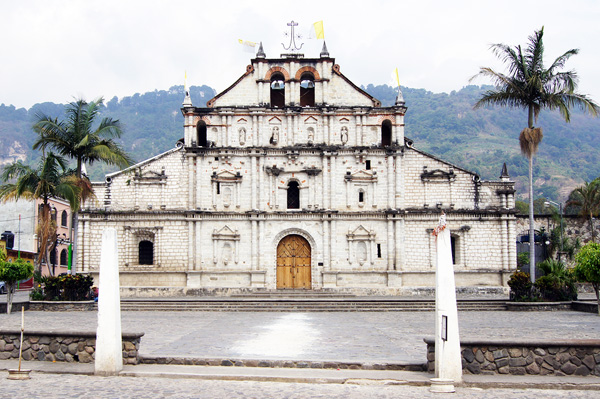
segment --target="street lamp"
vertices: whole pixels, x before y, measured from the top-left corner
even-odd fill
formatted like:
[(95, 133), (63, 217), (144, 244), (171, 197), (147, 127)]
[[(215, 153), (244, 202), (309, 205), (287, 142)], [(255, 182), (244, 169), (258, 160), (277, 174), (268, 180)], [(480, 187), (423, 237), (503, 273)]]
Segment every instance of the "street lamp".
[(560, 244), (559, 261), (561, 261), (561, 259), (563, 251), (563, 207), (562, 203), (558, 203), (550, 200), (546, 200), (544, 204), (547, 208), (548, 207), (552, 204), (558, 206), (559, 206), (560, 216)]

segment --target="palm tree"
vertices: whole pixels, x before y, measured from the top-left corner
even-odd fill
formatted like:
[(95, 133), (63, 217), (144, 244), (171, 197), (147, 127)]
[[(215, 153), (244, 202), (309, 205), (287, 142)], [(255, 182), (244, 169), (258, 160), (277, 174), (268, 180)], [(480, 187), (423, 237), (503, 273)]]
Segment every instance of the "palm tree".
[[(66, 119), (61, 121), (43, 114), (36, 115), (37, 120), (33, 127), (39, 136), (32, 149), (38, 149), (54, 148), (60, 155), (76, 160), (76, 177), (81, 181), (83, 163), (92, 165), (96, 162), (102, 162), (124, 168), (132, 164), (133, 160), (116, 141), (122, 134), (122, 128), (120, 122), (107, 117), (103, 118), (96, 125), (96, 119), (103, 104), (103, 97), (89, 103), (81, 98), (69, 104), (66, 108)], [(75, 225), (75, 236), (77, 236), (78, 213), (79, 207), (74, 210), (73, 225)], [(76, 259), (76, 245), (73, 247), (73, 259)], [(70, 238), (72, 242), (73, 232), (70, 227)]]
[(73, 171), (66, 170), (67, 163), (63, 158), (50, 151), (40, 162), (36, 169), (24, 164), (20, 160), (4, 168), (0, 177), (5, 183), (14, 179), (15, 183), (6, 183), (0, 186), (0, 200), (4, 202), (22, 199), (36, 200), (40, 198), (42, 202), (40, 222), (37, 229), (40, 246), (37, 268), (40, 271), (43, 258), (49, 266), (49, 247), (56, 239), (56, 223), (51, 219), (49, 199), (56, 197), (62, 198), (68, 201), (72, 209), (77, 209), (82, 198), (90, 193), (85, 190), (85, 182), (81, 182), (73, 175)]
[(506, 64), (509, 73), (504, 74), (484, 66), (471, 80), (479, 76), (490, 78), (496, 87), (492, 90), (488, 90), (476, 104), (474, 108), (490, 105), (499, 105), (526, 109), (528, 113), (528, 123), (519, 136), (521, 151), (529, 159), (529, 169), (530, 269), (531, 279), (535, 282), (535, 264), (533, 194), (533, 158), (543, 137), (542, 128), (533, 126), (542, 109), (554, 110), (558, 109), (566, 122), (570, 122), (570, 109), (576, 106), (594, 116), (599, 116), (600, 107), (584, 95), (576, 93), (578, 78), (575, 71), (561, 71), (568, 59), (579, 52), (577, 48), (569, 50), (554, 60), (550, 67), (545, 68), (543, 61), (544, 50), (543, 39), (544, 27), (528, 38), (529, 42), (524, 52), (520, 45), (513, 47), (503, 44), (495, 44), (491, 46), (492, 52)]
[(578, 187), (571, 192), (567, 206), (576, 206), (579, 210), (579, 215), (588, 219), (591, 231), (592, 238), (592, 242), (595, 242), (595, 233), (593, 223), (593, 219), (600, 211), (600, 181), (595, 180), (590, 183), (586, 182), (583, 186)]

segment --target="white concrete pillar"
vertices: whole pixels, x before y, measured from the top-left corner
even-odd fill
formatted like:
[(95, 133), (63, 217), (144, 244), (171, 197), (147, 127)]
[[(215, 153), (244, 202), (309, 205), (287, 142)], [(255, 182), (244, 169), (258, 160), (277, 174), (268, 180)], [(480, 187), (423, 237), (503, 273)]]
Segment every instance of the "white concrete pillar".
[(95, 361), (95, 374), (107, 376), (116, 375), (123, 369), (122, 346), (122, 338), (120, 302), (119, 267), (117, 247), (117, 231), (113, 228), (106, 228), (102, 235), (101, 258), (99, 276), (98, 323), (97, 327)]
[(198, 155), (195, 159), (195, 173), (192, 173), (195, 186), (189, 191), (195, 192), (195, 209), (202, 209), (203, 206), (206, 207), (208, 206), (204, 204), (202, 189), (202, 172), (203, 162), (205, 158)]
[(455, 282), (451, 251), (451, 238), (450, 229), (446, 227), (445, 215), (441, 216), (437, 230), (436, 245), (436, 298), (435, 327), (435, 375), (437, 379), (449, 380), (459, 384), (462, 380), (462, 365), (455, 287)]

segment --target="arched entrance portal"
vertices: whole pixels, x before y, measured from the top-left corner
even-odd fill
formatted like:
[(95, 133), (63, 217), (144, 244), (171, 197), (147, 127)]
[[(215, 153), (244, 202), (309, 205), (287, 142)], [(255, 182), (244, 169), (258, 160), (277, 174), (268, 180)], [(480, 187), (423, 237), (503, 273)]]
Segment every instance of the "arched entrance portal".
[(307, 240), (298, 235), (288, 235), (279, 242), (277, 249), (277, 289), (311, 289), (311, 248)]

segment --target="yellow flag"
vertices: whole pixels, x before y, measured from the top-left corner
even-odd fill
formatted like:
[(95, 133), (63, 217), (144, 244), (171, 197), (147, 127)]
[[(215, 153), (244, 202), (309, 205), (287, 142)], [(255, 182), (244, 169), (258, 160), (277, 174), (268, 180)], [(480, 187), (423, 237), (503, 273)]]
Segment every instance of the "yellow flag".
[(251, 53), (255, 53), (255, 51), (256, 43), (251, 41), (246, 40), (238, 39), (238, 42), (242, 47), (245, 52)]
[(324, 39), (324, 35), (323, 20), (316, 22), (313, 24), (315, 37), (317, 39)]
[(395, 78), (395, 82), (396, 82), (398, 87), (400, 87), (400, 81), (399, 79), (398, 68), (395, 68), (393, 72), (393, 77)]

